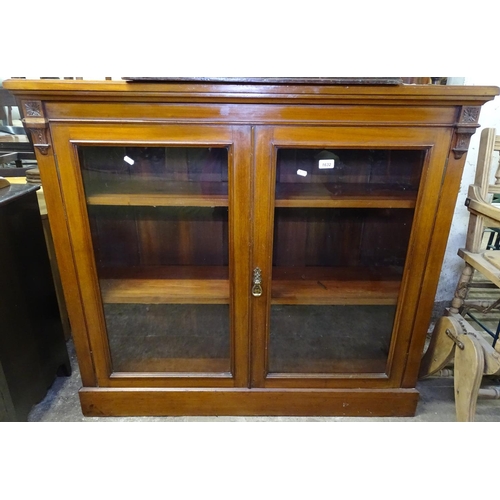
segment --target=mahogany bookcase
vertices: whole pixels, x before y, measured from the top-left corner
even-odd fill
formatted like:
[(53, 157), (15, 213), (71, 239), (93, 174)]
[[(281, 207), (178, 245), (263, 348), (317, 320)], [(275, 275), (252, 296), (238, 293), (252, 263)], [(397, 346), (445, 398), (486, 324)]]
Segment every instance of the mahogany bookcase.
[(15, 94), (36, 151), (83, 383), (80, 398), (84, 415), (290, 415), (409, 416), (414, 414), (419, 397), (415, 385), (470, 137), (477, 129), (481, 106), (499, 93), (499, 88), (399, 84), (391, 80), (340, 81), (329, 79), (204, 79), (103, 81), (9, 80), (3, 86)]

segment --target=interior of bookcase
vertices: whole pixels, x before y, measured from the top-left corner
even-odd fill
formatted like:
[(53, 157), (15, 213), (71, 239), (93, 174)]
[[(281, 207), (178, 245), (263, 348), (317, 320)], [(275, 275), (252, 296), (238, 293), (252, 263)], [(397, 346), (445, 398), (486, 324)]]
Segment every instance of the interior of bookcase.
[[(186, 304), (229, 304), (229, 208), (228, 149), (204, 147), (96, 147), (79, 147), (80, 162), (87, 201), (93, 244), (104, 303)], [(425, 155), (423, 150), (313, 149), (281, 148), (276, 151), (276, 186), (274, 219), (272, 304), (395, 304), (398, 297)], [(334, 168), (321, 169), (320, 160), (333, 160)]]

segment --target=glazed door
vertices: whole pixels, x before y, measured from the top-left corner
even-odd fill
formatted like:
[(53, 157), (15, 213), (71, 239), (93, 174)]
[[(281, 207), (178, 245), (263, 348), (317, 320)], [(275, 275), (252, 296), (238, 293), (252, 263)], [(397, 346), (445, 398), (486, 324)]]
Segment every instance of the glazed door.
[(70, 233), (87, 323), (87, 333), (100, 386), (248, 386), (248, 340), (250, 180), (249, 132), (246, 128), (182, 126), (79, 126), (59, 128), (55, 125), (52, 132), (59, 150), (58, 167), (65, 193), (79, 193), (74, 198), (65, 200)]
[(262, 128), (257, 133), (257, 153), (255, 167), (254, 282), (252, 305), (253, 343), (252, 385), (259, 387), (397, 387), (402, 379), (406, 356), (419, 304), (427, 255), (447, 153), (447, 139), (437, 146), (441, 130), (303, 127), (299, 128)]

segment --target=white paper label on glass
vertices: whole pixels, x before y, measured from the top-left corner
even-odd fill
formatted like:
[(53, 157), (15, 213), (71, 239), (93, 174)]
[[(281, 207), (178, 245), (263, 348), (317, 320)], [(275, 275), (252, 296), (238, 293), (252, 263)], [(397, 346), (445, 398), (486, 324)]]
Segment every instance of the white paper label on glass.
[(297, 171), (297, 175), (304, 177), (308, 176), (307, 171), (305, 171), (300, 169), (298, 170)]
[(335, 160), (331, 159), (332, 160), (320, 160), (319, 163), (319, 169), (334, 169), (335, 165)]

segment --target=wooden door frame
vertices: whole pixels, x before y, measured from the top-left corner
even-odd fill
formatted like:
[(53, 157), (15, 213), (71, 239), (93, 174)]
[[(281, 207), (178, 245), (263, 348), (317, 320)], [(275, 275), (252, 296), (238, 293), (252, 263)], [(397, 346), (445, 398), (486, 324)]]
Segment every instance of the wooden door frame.
[[(250, 242), (250, 204), (249, 200), (251, 189), (250, 160), (250, 127), (223, 125), (182, 125), (145, 123), (123, 124), (119, 127), (114, 124), (81, 124), (51, 123), (51, 132), (55, 151), (59, 152), (57, 158), (58, 178), (61, 188), (72, 257), (76, 273), (72, 287), (78, 288), (83, 306), (85, 324), (78, 334), (87, 338), (90, 346), (97, 385), (101, 387), (249, 387), (248, 294), (243, 292), (248, 290), (250, 282), (249, 262)], [(113, 372), (96, 267), (83, 185), (80, 169), (77, 148), (83, 145), (138, 146), (143, 147), (180, 146), (229, 147), (229, 218), (231, 341), (231, 374), (169, 373), (142, 372), (138, 373)]]
[[(305, 387), (316, 388), (364, 388), (368, 387), (385, 388), (401, 387), (404, 374), (407, 355), (411, 342), (426, 333), (415, 329), (414, 325), (419, 323), (420, 307), (427, 308), (435, 295), (434, 284), (424, 280), (433, 234), (433, 228), (441, 214), (440, 197), (452, 133), (448, 128), (403, 127), (332, 127), (330, 126), (256, 127), (254, 174), (255, 179), (253, 240), (254, 246), (252, 267), (262, 268), (264, 293), (261, 298), (252, 299), (252, 387), (279, 388)], [(339, 149), (420, 149), (426, 151), (403, 278), (400, 292), (386, 373), (332, 374), (269, 374), (267, 367), (269, 336), (274, 220), (274, 196), (276, 177), (276, 154), (279, 147)]]

